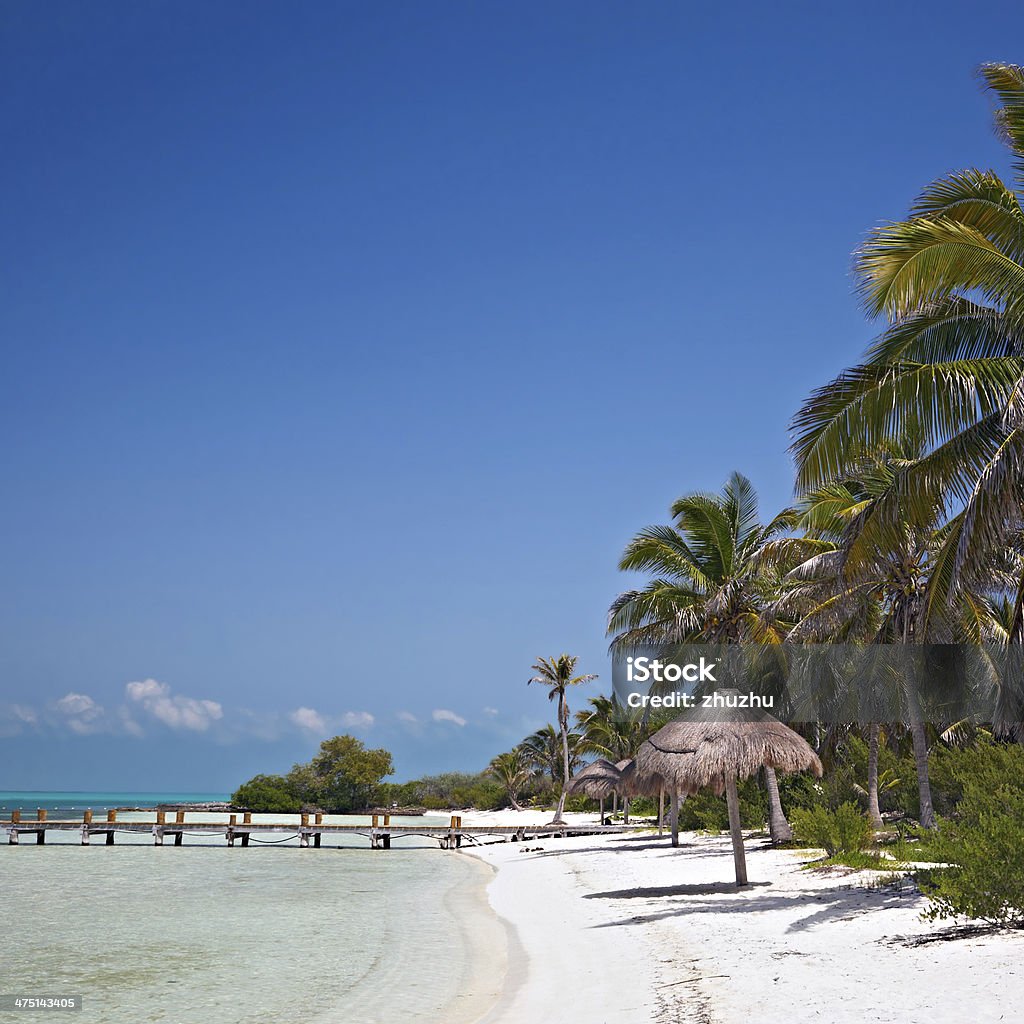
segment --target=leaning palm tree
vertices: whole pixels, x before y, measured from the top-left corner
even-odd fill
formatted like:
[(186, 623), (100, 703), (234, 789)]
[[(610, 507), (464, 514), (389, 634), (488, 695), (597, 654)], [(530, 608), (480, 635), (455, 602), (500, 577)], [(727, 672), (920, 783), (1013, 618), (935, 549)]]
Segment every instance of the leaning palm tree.
[(529, 775), (530, 763), (527, 752), (521, 747), (517, 747), (510, 751), (500, 754), (493, 758), (488, 767), (488, 772), (505, 787), (506, 793), (513, 808), (518, 811), (523, 809), (518, 801), (518, 794)]
[[(680, 498), (671, 506), (672, 525), (652, 526), (635, 535), (619, 562), (619, 569), (649, 573), (654, 578), (642, 589), (620, 594), (611, 606), (608, 625), (613, 653), (625, 653), (642, 645), (682, 643), (736, 643), (775, 644), (783, 642), (792, 623), (781, 621), (775, 613), (776, 598), (787, 568), (805, 560), (811, 552), (801, 539), (788, 536), (797, 519), (794, 509), (786, 509), (767, 524), (760, 523), (756, 493), (748, 478), (734, 472), (720, 494), (695, 493)], [(774, 842), (786, 841), (793, 836), (780, 804), (775, 771), (767, 766), (765, 776), (769, 802), (769, 825)], [(775, 557), (770, 561), (760, 558), (760, 551), (771, 541)]]
[(566, 694), (569, 687), (584, 684), (598, 678), (595, 674), (574, 675), (578, 657), (562, 654), (556, 658), (548, 659), (540, 658), (532, 667), (536, 674), (526, 682), (540, 684), (549, 688), (549, 700), (557, 700), (557, 715), (561, 736), (563, 763), (562, 783), (553, 822), (558, 823), (563, 821), (566, 790), (570, 777), (569, 720), (569, 709)]
[[(909, 522), (926, 525), (937, 511), (955, 520), (947, 531), (924, 602), (940, 606), (956, 589), (977, 579), (988, 559), (1021, 524), (1024, 501), (1024, 245), (1024, 211), (1015, 188), (1024, 188), (1024, 67), (988, 63), (980, 69), (986, 87), (999, 99), (996, 126), (1018, 162), (1013, 187), (991, 170), (968, 169), (947, 175), (927, 186), (904, 220), (875, 229), (856, 256), (856, 270), (867, 313), (889, 321), (863, 362), (818, 390), (807, 400), (793, 423), (799, 487), (805, 491), (841, 479), (859, 454), (850, 439), (870, 448), (908, 434), (922, 438), (924, 452), (903, 468), (864, 519), (857, 544), (866, 548), (898, 545), (900, 530)], [(1024, 585), (1017, 579), (1010, 633), (1013, 642), (1024, 642)]]

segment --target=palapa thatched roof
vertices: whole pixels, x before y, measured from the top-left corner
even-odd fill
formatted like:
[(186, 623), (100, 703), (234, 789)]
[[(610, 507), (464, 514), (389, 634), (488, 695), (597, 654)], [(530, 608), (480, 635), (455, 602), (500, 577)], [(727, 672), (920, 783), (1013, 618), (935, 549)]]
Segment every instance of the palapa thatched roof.
[(658, 796), (664, 783), (659, 775), (645, 775), (640, 773), (634, 759), (626, 759), (617, 765), (620, 775), (620, 782), (618, 789), (621, 796), (630, 799), (647, 796)]
[(655, 733), (638, 750), (635, 769), (642, 777), (659, 776), (664, 779), (667, 789), (677, 788), (679, 792), (694, 792), (707, 787), (718, 793), (723, 792), (727, 775), (743, 780), (764, 766), (783, 771), (811, 770), (817, 777), (823, 773), (821, 763), (808, 743), (795, 732), (763, 710), (751, 709), (737, 710), (719, 707), (705, 708), (701, 706), (690, 710)]
[(570, 779), (566, 792), (571, 795), (584, 795), (593, 799), (605, 799), (613, 793), (619, 786), (620, 774), (617, 766), (603, 758), (599, 758), (584, 768)]

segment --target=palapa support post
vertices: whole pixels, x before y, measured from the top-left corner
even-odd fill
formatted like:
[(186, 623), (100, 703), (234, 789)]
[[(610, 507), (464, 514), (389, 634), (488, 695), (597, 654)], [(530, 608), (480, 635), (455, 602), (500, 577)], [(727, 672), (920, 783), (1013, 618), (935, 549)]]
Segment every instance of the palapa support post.
[(730, 830), (733, 846), (736, 881), (737, 886), (744, 886), (748, 884), (740, 819), (739, 801), (736, 777), (732, 775), (727, 775), (725, 782)]
[(664, 826), (665, 794), (664, 785), (659, 788), (658, 832), (659, 837), (663, 836)]
[(679, 846), (679, 805), (680, 807), (679, 795), (677, 791), (673, 791), (670, 798), (670, 817), (671, 845), (675, 847)]

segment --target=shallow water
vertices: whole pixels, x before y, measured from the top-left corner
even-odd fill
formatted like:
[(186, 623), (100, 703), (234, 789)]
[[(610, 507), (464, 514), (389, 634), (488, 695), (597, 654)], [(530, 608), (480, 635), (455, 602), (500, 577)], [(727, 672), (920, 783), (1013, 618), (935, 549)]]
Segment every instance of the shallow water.
[(428, 1021), (469, 1019), (497, 994), (504, 966), (501, 929), (482, 898), (487, 869), (473, 859), (427, 846), (370, 852), (366, 839), (324, 839), (332, 845), (303, 851), (290, 844), (226, 848), (208, 838), (185, 838), (186, 846), (153, 848), (151, 838), (119, 835), (113, 848), (94, 835), (92, 847), (81, 847), (74, 832), (39, 846), (26, 834), (18, 846), (0, 845), (0, 878), (6, 922), (0, 941), (3, 994), (78, 994), (85, 1007), (71, 1018), (81, 1024), (96, 1021), (257, 1022), (287, 1020), (370, 1022), (390, 1020)]

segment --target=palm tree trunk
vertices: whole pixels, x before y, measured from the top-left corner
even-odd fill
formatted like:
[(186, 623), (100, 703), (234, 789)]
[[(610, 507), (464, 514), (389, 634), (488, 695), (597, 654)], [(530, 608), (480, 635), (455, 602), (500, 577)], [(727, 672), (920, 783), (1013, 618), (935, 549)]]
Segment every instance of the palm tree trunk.
[(879, 723), (872, 723), (869, 727), (869, 740), (867, 776), (868, 813), (873, 826), (877, 829), (883, 827), (883, 822), (880, 812), (878, 789), (878, 775), (880, 727)]
[(623, 806), (624, 818), (623, 824), (629, 825), (629, 816), (630, 798), (624, 798)]
[(559, 698), (558, 713), (561, 730), (563, 757), (563, 769), (562, 786), (553, 822), (562, 822), (564, 818), (564, 809), (567, 788), (569, 781), (569, 758), (567, 718), (564, 693), (560, 693)]
[(670, 817), (671, 845), (678, 848), (679, 842), (679, 831), (678, 827), (679, 809), (680, 804), (678, 792), (673, 791), (670, 796)]
[(764, 770), (769, 809), (769, 828), (772, 844), (778, 844), (788, 842), (793, 838), (792, 830), (782, 808), (779, 792), (777, 779), (774, 769), (766, 766)]
[(748, 884), (741, 826), (738, 794), (736, 778), (730, 775), (726, 779), (726, 791), (729, 821), (733, 847), (736, 882), (737, 886), (744, 886)]
[(922, 717), (916, 680), (910, 678), (907, 682), (908, 715), (910, 723), (916, 772), (918, 784), (920, 811), (919, 820), (922, 827), (930, 829), (936, 828), (936, 823), (931, 794), (928, 764), (928, 749), (926, 727)]

